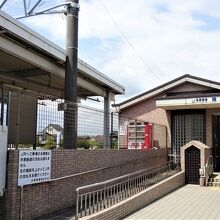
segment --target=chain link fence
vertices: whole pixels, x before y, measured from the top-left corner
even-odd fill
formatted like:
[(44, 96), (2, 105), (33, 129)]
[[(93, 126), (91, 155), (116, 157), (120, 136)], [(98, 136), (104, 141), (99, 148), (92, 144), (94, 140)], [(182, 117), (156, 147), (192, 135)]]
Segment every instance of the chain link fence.
[[(103, 110), (90, 107), (79, 104), (67, 103), (62, 99), (39, 93), (31, 91), (21, 90), (6, 87), (2, 87), (0, 91), (1, 103), (0, 108), (1, 116), (0, 121), (2, 125), (8, 125), (8, 144), (10, 149), (25, 148), (30, 148), (34, 149), (41, 148), (47, 149), (64, 148), (64, 123), (70, 126), (77, 122), (77, 129), (72, 135), (77, 135), (77, 148), (82, 149), (98, 149), (104, 147), (104, 112)], [(119, 149), (132, 149), (165, 148), (167, 147), (167, 132), (165, 126), (130, 118), (121, 118), (117, 112), (112, 112), (108, 114), (109, 122), (109, 146), (105, 146), (105, 148)], [(77, 118), (74, 117), (73, 110), (77, 112)]]

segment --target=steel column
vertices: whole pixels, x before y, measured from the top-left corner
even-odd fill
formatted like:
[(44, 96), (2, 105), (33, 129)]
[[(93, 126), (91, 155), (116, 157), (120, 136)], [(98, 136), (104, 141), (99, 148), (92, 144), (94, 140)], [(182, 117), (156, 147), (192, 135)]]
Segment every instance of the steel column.
[(67, 57), (66, 55), (65, 78), (65, 102), (66, 102), (64, 114), (64, 148), (69, 149), (76, 149), (77, 137), (77, 70), (78, 48), (78, 14), (79, 10), (76, 6), (79, 2), (79, 0), (69, 0), (70, 3), (67, 7), (67, 17), (66, 26), (67, 30), (66, 35), (66, 49)]
[(114, 118), (114, 115), (112, 111), (111, 113), (111, 149), (113, 149), (113, 134), (114, 130), (113, 125), (114, 127), (114, 120), (113, 122)]
[(1, 120), (0, 124), (3, 125), (4, 125), (4, 110), (5, 96), (5, 89), (3, 85), (2, 90), (1, 105)]
[(106, 149), (110, 148), (110, 104), (109, 91), (106, 92), (106, 97), (104, 99), (104, 148)]

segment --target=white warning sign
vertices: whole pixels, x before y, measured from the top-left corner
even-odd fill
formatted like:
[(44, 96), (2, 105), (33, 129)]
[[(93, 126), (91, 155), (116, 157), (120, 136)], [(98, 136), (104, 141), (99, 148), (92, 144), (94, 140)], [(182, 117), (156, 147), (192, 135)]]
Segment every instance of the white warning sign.
[(20, 186), (39, 183), (49, 181), (51, 177), (51, 151), (49, 150), (20, 150), (19, 153), (19, 160), (18, 181), (18, 186)]

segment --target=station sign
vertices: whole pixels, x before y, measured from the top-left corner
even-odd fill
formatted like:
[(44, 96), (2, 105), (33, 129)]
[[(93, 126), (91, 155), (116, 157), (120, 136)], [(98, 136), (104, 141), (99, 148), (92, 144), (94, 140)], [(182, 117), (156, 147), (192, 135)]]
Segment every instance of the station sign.
[(18, 179), (18, 186), (22, 186), (26, 185), (33, 184), (50, 181), (51, 177), (51, 150), (20, 150), (19, 153), (19, 158)]
[(220, 96), (211, 96), (209, 97), (203, 97), (185, 98), (180, 98), (164, 99), (156, 100), (156, 105), (157, 107), (161, 107), (166, 109), (170, 108), (171, 109), (178, 106), (181, 107), (181, 106), (186, 108), (188, 106), (209, 107), (211, 108), (212, 106), (219, 107), (220, 105)]

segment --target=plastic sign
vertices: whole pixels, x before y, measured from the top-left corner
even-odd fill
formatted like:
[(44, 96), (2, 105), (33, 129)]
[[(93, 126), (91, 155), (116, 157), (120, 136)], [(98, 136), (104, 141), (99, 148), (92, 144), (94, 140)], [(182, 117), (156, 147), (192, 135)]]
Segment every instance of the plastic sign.
[(20, 186), (39, 183), (43, 182), (50, 181), (51, 177), (51, 151), (49, 150), (20, 150), (19, 153), (19, 159), (18, 180), (18, 186)]
[(207, 105), (214, 106), (214, 105), (218, 107), (220, 104), (220, 96), (213, 96), (211, 97), (204, 97), (186, 98), (166, 99), (156, 100), (156, 106), (159, 107), (171, 107), (171, 108), (175, 106), (188, 106), (192, 105), (203, 106)]

